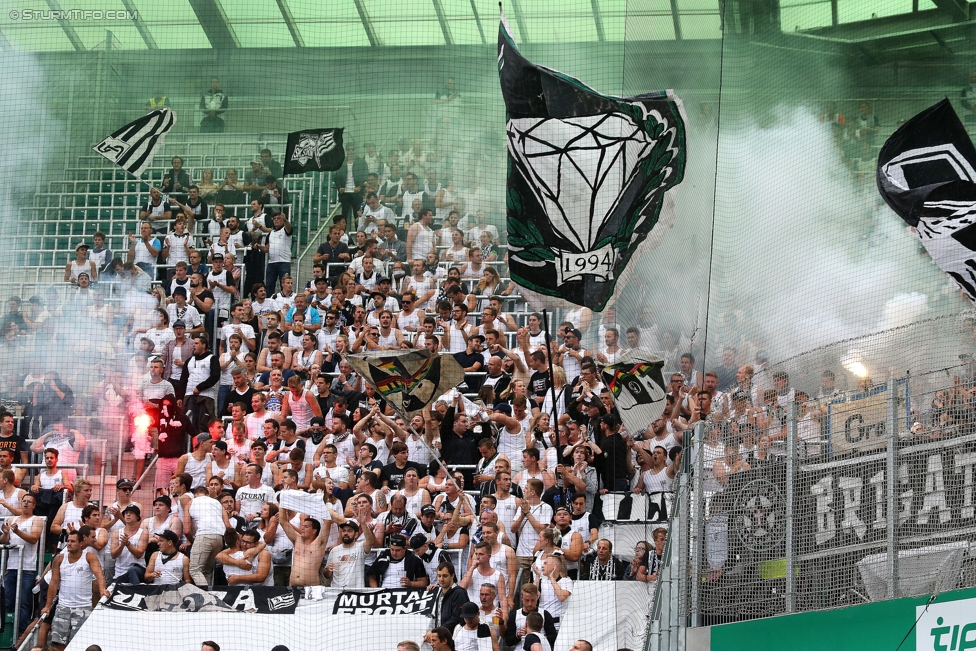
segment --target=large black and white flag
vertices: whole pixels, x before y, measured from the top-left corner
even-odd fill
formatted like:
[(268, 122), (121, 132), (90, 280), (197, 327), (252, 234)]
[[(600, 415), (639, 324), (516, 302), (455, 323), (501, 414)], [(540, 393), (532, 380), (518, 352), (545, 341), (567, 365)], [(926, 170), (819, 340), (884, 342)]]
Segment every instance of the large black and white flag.
[(648, 428), (663, 412), (666, 405), (666, 386), (663, 375), (664, 360), (647, 350), (640, 348), (636, 348), (623, 352), (612, 365), (607, 365), (602, 368), (603, 379), (614, 400), (614, 404), (621, 419), (630, 434), (634, 436)]
[(164, 107), (152, 111), (119, 129), (93, 147), (93, 150), (136, 177), (140, 176), (151, 163), (155, 154), (163, 145), (165, 135), (172, 129), (176, 122), (176, 115), (170, 108)]
[(511, 276), (521, 287), (529, 303), (567, 307), (579, 305), (602, 311), (629, 262), (660, 220), (666, 192), (682, 181), (686, 157), (685, 121), (680, 100), (669, 90), (629, 97), (605, 96), (563, 73), (531, 63), (521, 55), (503, 14), (498, 34), (498, 68), (507, 114), (508, 166), (507, 203), (508, 248)]
[(877, 169), (877, 182), (880, 193), (891, 208), (912, 227), (926, 249), (941, 269), (951, 276), (971, 301), (976, 301), (976, 177), (976, 149), (947, 98), (905, 122), (888, 140), (880, 151)]
[(283, 168), (283, 175), (300, 174), (316, 171), (335, 171), (341, 166), (345, 156), (343, 145), (343, 129), (339, 128), (306, 130), (290, 133), (288, 137)]

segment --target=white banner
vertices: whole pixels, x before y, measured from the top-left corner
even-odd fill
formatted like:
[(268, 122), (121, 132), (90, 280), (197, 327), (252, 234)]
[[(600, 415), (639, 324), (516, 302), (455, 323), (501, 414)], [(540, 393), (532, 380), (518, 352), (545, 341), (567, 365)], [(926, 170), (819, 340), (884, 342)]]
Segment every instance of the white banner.
[(362, 632), (368, 631), (369, 649), (395, 649), (399, 641), (412, 640), (421, 643), (432, 621), (424, 615), (387, 615), (379, 618), (368, 615), (332, 614), (334, 600), (341, 590), (319, 589), (320, 601), (303, 601), (294, 615), (268, 615), (238, 612), (214, 613), (127, 612), (100, 607), (95, 610), (69, 645), (66, 651), (84, 651), (89, 645), (96, 644), (104, 651), (130, 651), (136, 647), (143, 651), (172, 651), (176, 649), (199, 649), (202, 641), (211, 640), (218, 643), (222, 651), (242, 651), (269, 650), (278, 645), (284, 645), (293, 651), (300, 651), (314, 648), (318, 651), (346, 651), (362, 647)]

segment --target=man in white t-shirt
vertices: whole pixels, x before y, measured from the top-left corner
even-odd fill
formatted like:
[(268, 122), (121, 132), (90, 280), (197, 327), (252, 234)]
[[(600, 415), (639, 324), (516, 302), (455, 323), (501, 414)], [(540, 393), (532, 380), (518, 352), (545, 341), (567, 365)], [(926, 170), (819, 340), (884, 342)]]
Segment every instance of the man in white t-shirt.
[(279, 212), (273, 216), (273, 227), (268, 236), (268, 241), (266, 246), (268, 257), (266, 268), (266, 275), (265, 284), (269, 291), (273, 292), (276, 286), (285, 276), (289, 276), (291, 271), (292, 247), (292, 237), (293, 229), (291, 224), (283, 212)]
[(158, 239), (152, 236), (152, 226), (147, 222), (143, 222), (140, 227), (140, 234), (138, 238), (133, 234), (129, 235), (130, 246), (128, 251), (127, 260), (133, 263), (149, 275), (150, 279), (155, 279), (155, 265), (161, 246)]
[(238, 490), (236, 497), (236, 511), (249, 522), (260, 517), (261, 509), (265, 503), (274, 503), (276, 499), (275, 491), (272, 487), (264, 485), (261, 480), (262, 470), (257, 464), (249, 464), (244, 472), (246, 484)]
[(372, 549), (376, 541), (370, 526), (362, 528), (363, 540), (359, 542), (360, 526), (357, 520), (353, 518), (346, 518), (333, 510), (330, 514), (339, 527), (340, 544), (333, 548), (328, 556), (328, 562), (324, 570), (324, 574), (327, 579), (331, 579), (333, 588), (365, 588), (365, 557)]
[(230, 310), (231, 322), (227, 323), (220, 328), (220, 351), (222, 355), (227, 349), (229, 345), (227, 341), (231, 334), (237, 334), (242, 337), (242, 341), (241, 352), (242, 356), (252, 351), (256, 351), (256, 342), (254, 330), (252, 326), (243, 322), (244, 308), (243, 304), (237, 303)]

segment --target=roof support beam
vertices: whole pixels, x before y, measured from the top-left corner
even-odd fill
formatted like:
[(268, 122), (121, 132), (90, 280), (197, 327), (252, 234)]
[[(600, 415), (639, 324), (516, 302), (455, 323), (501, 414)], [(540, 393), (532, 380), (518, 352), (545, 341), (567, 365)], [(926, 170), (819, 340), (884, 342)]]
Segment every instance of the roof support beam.
[(376, 47), (382, 45), (369, 16), (365, 5), (364, 0), (354, 0), (355, 5), (358, 12), (364, 29), (366, 33), (371, 46)]
[(933, 38), (944, 52), (950, 55), (954, 55), (955, 54), (949, 47), (945, 41), (933, 30), (930, 33)]
[(682, 38), (679, 10), (677, 4), (677, 0), (670, 0), (670, 4), (673, 22), (673, 27), (676, 40), (680, 41)]
[(440, 0), (432, 0), (434, 7), (444, 38), (446, 45), (454, 45), (455, 43), (448, 23), (447, 18)]
[(188, 0), (197, 17), (198, 21), (214, 49), (233, 49), (240, 48), (240, 42), (218, 0)]
[(480, 17), (476, 4), (476, 0), (470, 0), (470, 4), (476, 23), (480, 36), (482, 43), (485, 44), (487, 43), (485, 34)]
[(304, 40), (299, 30), (296, 22), (286, 0), (276, 0), (280, 11), (296, 47), (305, 47)]
[(961, 22), (969, 19), (968, 3), (964, 0), (933, 0), (933, 3), (944, 13), (951, 17), (954, 22)]
[(601, 11), (599, 5), (599, 0), (591, 0), (591, 4), (594, 21), (597, 34), (598, 40), (602, 42), (606, 40)]
[(152, 50), (159, 49), (152, 35), (145, 24), (139, 16), (136, 8), (132, 0), (122, 0), (124, 6), (126, 10), (130, 15), (134, 16), (133, 21), (137, 30), (145, 43), (148, 49)]
[[(58, 22), (64, 32), (76, 51), (82, 52), (86, 50), (82, 41), (68, 21), (59, 17)], [(63, 15), (63, 11), (57, 0), (47, 0), (47, 4), (52, 11), (58, 12), (58, 15)]]
[(514, 15), (520, 31), (520, 39), (521, 43), (529, 43), (530, 41), (527, 29), (527, 24), (524, 18), (523, 12), (522, 12), (519, 0), (511, 0)]

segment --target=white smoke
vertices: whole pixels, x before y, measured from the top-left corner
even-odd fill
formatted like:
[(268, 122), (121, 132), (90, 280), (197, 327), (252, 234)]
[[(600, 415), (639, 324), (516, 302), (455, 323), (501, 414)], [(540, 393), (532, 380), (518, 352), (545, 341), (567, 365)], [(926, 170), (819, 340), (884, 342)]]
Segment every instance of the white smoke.
[(714, 258), (709, 315), (708, 362), (718, 363), (721, 343), (746, 343), (768, 350), (773, 361), (830, 343), (909, 323), (921, 317), (960, 312), (969, 306), (955, 295), (944, 296), (945, 275), (904, 230), (904, 223), (883, 204), (874, 185), (874, 161), (862, 162), (859, 177), (845, 161), (829, 124), (822, 123), (808, 109), (782, 109), (774, 126), (739, 125), (723, 129), (719, 145)]

